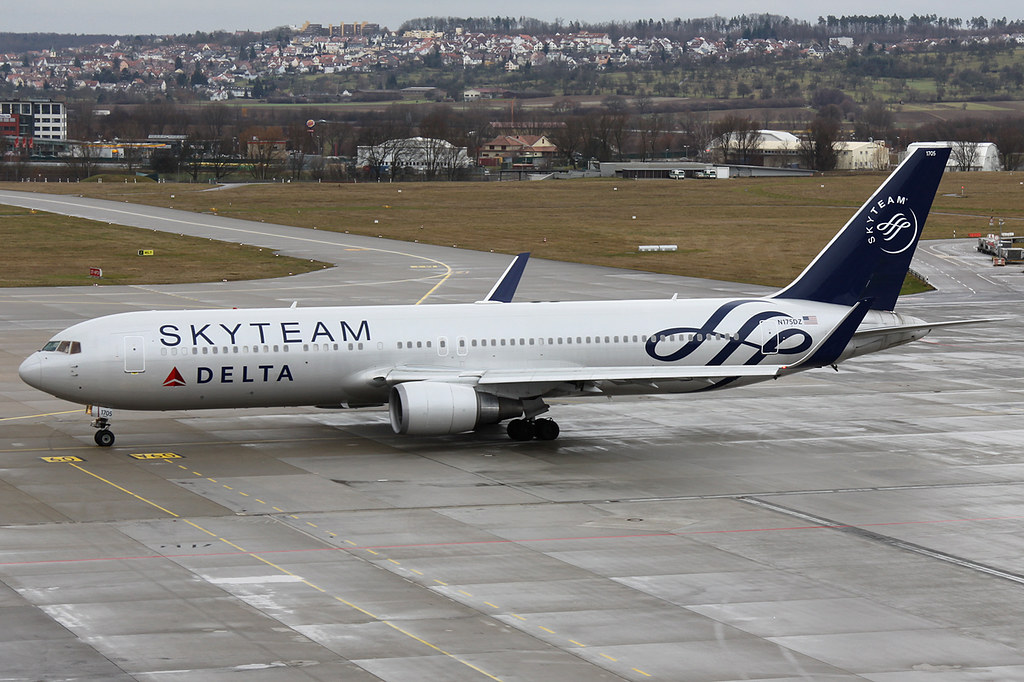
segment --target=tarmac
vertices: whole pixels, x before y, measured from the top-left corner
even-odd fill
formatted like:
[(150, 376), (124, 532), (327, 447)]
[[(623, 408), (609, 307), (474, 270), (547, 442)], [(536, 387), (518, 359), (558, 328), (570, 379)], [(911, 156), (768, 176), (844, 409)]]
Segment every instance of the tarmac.
[[(918, 343), (755, 386), (695, 396), (565, 399), (551, 406), (563, 432), (557, 441), (511, 442), (500, 427), (448, 437), (414, 438), (393, 435), (383, 410), (264, 409), (114, 414), (115, 447), (98, 449), (82, 407), (49, 397), (20, 382), (16, 367), (56, 332), (80, 320), (133, 309), (466, 302), (481, 299), (511, 260), (505, 256), (77, 198), (2, 191), (1, 203), (258, 245), (337, 264), (336, 268), (284, 279), (159, 286), (0, 289), (0, 680), (221, 680), (243, 672), (248, 680), (524, 681), (665, 680), (677, 681), (784, 680), (961, 681), (1024, 679), (1024, 382), (1021, 269), (992, 267), (970, 239), (922, 242), (913, 266), (939, 290), (902, 300), (898, 309), (931, 321), (1004, 316), (1004, 321), (938, 330)], [(757, 295), (758, 287), (546, 261), (533, 258), (516, 300)]]

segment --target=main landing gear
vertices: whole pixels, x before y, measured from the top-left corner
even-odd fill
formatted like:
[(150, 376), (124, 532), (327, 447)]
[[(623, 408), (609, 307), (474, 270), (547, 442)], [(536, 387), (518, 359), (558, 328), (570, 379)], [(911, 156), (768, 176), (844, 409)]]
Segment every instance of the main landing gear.
[[(109, 428), (112, 411), (108, 408), (95, 408), (98, 415), (91, 423), (91, 426), (98, 429), (94, 436), (95, 444), (101, 447), (109, 447), (113, 445), (115, 441), (115, 436)], [(90, 415), (92, 408), (90, 407)]]
[(526, 441), (534, 439), (550, 441), (558, 437), (560, 430), (558, 425), (554, 420), (547, 418), (536, 419), (532, 418), (514, 419), (507, 424), (507, 433), (510, 439), (517, 441)]

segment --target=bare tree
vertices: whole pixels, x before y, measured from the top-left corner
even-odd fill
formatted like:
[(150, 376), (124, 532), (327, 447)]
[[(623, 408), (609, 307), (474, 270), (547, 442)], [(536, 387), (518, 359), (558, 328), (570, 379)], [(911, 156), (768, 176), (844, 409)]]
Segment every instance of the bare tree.
[(1006, 121), (998, 127), (993, 139), (999, 150), (1004, 170), (1016, 170), (1024, 160), (1024, 135), (1020, 121)]
[(697, 149), (699, 156), (706, 161), (714, 136), (714, 128), (708, 117), (695, 112), (689, 112), (683, 118), (681, 122), (682, 127), (688, 136), (693, 147)]
[(970, 140), (961, 140), (953, 143), (951, 153), (958, 171), (970, 171), (977, 165), (976, 158), (980, 142)]
[(71, 154), (64, 160), (71, 176), (77, 179), (83, 179), (91, 176), (95, 174), (98, 166), (98, 158), (96, 150), (90, 143), (78, 143), (72, 147)]
[(666, 129), (665, 119), (662, 115), (654, 114), (637, 117), (635, 125), (639, 139), (642, 160), (656, 157), (657, 152), (661, 145)]
[(243, 131), (242, 138), (246, 147), (246, 162), (249, 167), (249, 172), (254, 179), (264, 181), (274, 177), (283, 170), (284, 152), (284, 141), (280, 128), (272, 126), (252, 127)]
[(800, 152), (801, 159), (806, 166), (814, 170), (825, 171), (835, 170), (838, 162), (840, 123), (833, 118), (819, 117), (811, 122), (808, 135), (801, 143)]
[(723, 156), (723, 160), (735, 163), (751, 163), (753, 156), (759, 148), (761, 136), (758, 124), (751, 118), (730, 114), (720, 119), (713, 124), (714, 137), (719, 140)]
[(573, 168), (577, 168), (577, 159), (584, 147), (584, 140), (585, 128), (582, 116), (573, 115), (566, 118), (564, 126), (553, 129), (549, 137), (551, 141), (557, 148), (559, 152)]

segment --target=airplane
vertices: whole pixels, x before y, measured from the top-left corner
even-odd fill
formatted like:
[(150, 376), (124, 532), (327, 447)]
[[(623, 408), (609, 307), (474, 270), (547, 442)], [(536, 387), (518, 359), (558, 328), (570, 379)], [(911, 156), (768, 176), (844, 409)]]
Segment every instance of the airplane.
[(18, 372), (25, 382), (56, 397), (89, 406), (97, 446), (111, 446), (116, 438), (110, 428), (114, 409), (141, 410), (306, 406), (345, 408), (387, 405), (393, 432), (413, 436), (456, 434), (508, 420), (507, 435), (517, 441), (556, 439), (561, 428), (545, 414), (551, 397), (691, 393), (737, 387), (823, 367), (920, 339), (934, 328), (983, 320), (931, 323), (893, 311), (948, 158), (949, 148), (920, 148), (906, 158), (790, 285), (764, 297), (557, 302), (512, 302), (529, 254), (519, 254), (482, 302), (466, 304), (398, 305), (126, 312), (85, 321), (60, 332), (22, 363)]

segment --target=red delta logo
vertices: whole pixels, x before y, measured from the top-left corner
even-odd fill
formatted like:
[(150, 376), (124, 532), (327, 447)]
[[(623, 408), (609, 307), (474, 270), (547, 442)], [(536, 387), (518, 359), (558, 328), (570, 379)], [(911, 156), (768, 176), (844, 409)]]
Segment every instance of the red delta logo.
[(166, 387), (171, 386), (185, 386), (186, 383), (181, 374), (175, 366), (164, 381), (162, 385)]

